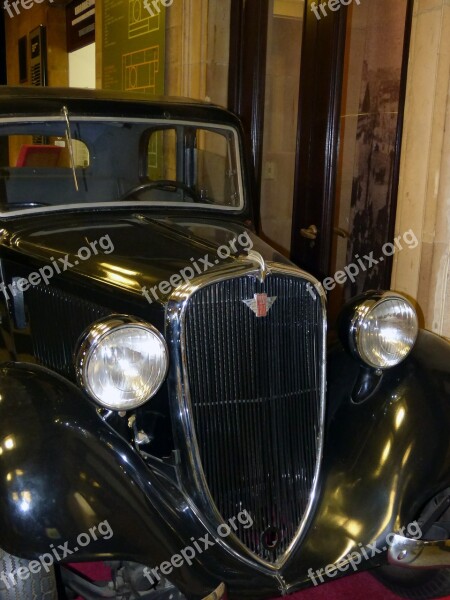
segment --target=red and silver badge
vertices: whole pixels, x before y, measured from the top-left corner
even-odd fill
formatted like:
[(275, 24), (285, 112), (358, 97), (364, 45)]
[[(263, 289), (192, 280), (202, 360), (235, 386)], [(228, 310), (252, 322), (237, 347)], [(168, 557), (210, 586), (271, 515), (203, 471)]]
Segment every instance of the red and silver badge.
[(257, 318), (261, 318), (266, 317), (269, 311), (277, 299), (277, 297), (269, 297), (264, 293), (262, 294), (255, 294), (253, 299), (243, 301), (255, 314)]

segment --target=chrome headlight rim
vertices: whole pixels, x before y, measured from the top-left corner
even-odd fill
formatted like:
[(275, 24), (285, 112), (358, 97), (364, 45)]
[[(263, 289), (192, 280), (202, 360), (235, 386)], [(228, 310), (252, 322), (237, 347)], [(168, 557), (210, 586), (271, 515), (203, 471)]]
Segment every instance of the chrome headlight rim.
[[(348, 336), (350, 352), (366, 366), (381, 373), (401, 364), (411, 353), (416, 343), (419, 331), (417, 311), (409, 300), (401, 294), (393, 292), (369, 292), (366, 297), (353, 306), (354, 313), (350, 323), (349, 336)], [(364, 352), (361, 347), (360, 338), (363, 331), (363, 326), (372, 311), (385, 303), (393, 300), (402, 302), (411, 310), (414, 315), (416, 323), (416, 331), (414, 339), (407, 353), (394, 365), (383, 365), (373, 362)]]
[[(80, 337), (75, 347), (74, 358), (75, 373), (78, 384), (91, 399), (102, 408), (116, 412), (134, 410), (147, 403), (150, 399), (154, 397), (161, 388), (167, 376), (169, 367), (169, 351), (166, 341), (161, 333), (156, 327), (141, 319), (127, 315), (114, 315), (100, 319), (89, 326)], [(151, 333), (157, 337), (162, 346), (165, 358), (165, 367), (164, 372), (158, 385), (150, 396), (145, 398), (129, 407), (119, 408), (113, 408), (102, 401), (93, 391), (90, 386), (85, 373), (89, 360), (93, 352), (104, 339), (112, 333), (130, 327), (143, 330)]]

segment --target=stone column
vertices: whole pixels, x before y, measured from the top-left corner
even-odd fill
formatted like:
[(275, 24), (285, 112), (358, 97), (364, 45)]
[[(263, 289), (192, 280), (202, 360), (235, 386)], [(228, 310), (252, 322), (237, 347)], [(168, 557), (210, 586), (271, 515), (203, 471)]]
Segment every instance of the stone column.
[(450, 98), (449, 94), (450, 74), (450, 0), (415, 0), (408, 81), (396, 230), (396, 235), (400, 235), (412, 228), (419, 241), (416, 250), (406, 249), (396, 255), (391, 288), (407, 295), (417, 303), (421, 310), (424, 327), (450, 339)]

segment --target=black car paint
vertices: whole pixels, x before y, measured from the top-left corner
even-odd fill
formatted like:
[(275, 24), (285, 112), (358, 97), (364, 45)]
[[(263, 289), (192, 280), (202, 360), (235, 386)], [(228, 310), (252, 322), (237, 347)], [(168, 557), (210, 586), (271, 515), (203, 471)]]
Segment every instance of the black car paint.
[[(425, 502), (446, 486), (450, 477), (450, 453), (445, 435), (439, 441), (433, 436), (436, 431), (448, 432), (450, 421), (448, 397), (450, 353), (446, 344), (430, 334), (423, 333), (411, 358), (386, 376), (377, 393), (362, 404), (354, 404), (350, 398), (359, 367), (338, 347), (330, 356), (329, 380), (330, 390), (324, 461), (321, 476), (321, 489), (315, 512), (304, 537), (278, 575), (230, 551), (235, 542), (227, 539), (227, 546), (218, 544), (196, 558), (192, 566), (174, 570), (172, 580), (189, 598), (202, 598), (222, 580), (227, 582), (231, 598), (267, 598), (308, 585), (308, 569), (320, 569), (363, 545), (375, 542), (382, 550), (386, 534), (416, 518)], [(108, 521), (115, 535), (107, 542), (97, 541), (85, 550), (80, 550), (72, 560), (128, 559), (155, 567), (184, 548), (189, 541), (214, 532), (163, 469), (147, 465), (127, 441), (103, 421), (94, 405), (70, 382), (39, 366), (15, 363), (3, 365), (0, 411), (3, 435), (14, 437), (16, 449), (3, 455), (0, 495), (3, 508), (0, 518), (2, 544), (8, 552), (33, 559), (48, 551), (50, 543), (69, 542), (68, 548), (75, 548), (77, 535), (104, 520)], [(13, 497), (24, 490), (30, 491), (32, 507), (24, 513)], [(76, 496), (89, 499), (91, 513), (87, 516), (75, 501)], [(396, 424), (398, 408), (405, 409), (404, 426), (399, 429)], [(387, 443), (392, 444), (390, 456), (381, 461)], [(9, 479), (4, 475), (18, 470), (23, 474)], [(359, 523), (360, 528), (356, 536), (351, 523)]]
[[(167, 474), (167, 470), (147, 465), (125, 440), (126, 429), (120, 434), (103, 421), (94, 406), (73, 384), (40, 367), (16, 363), (3, 369), (0, 410), (4, 434), (16, 436), (21, 452), (7, 454), (3, 473), (24, 472), (19, 484), (39, 499), (34, 510), (24, 515), (11, 500), (12, 483), (2, 477), (2, 503), (10, 508), (1, 533), (5, 548), (18, 555), (39, 556), (53, 540), (44, 532), (49, 528), (59, 531), (61, 540), (73, 541), (88, 525), (68, 501), (75, 493), (92, 498), (96, 516), (88, 524), (108, 519), (116, 535), (109, 543), (93, 545), (91, 553), (77, 554), (77, 560), (109, 557), (130, 559), (155, 566), (186, 546), (186, 540), (204, 535), (205, 527)], [(280, 572), (288, 588), (296, 589), (307, 582), (307, 571), (335, 563), (344, 551), (358, 550), (357, 542), (370, 543), (415, 518), (427, 500), (447, 485), (450, 475), (450, 451), (445, 437), (430, 445), (433, 433), (450, 427), (449, 374), (450, 354), (447, 343), (425, 332), (411, 357), (404, 364), (385, 373), (374, 394), (358, 405), (351, 399), (362, 367), (339, 346), (329, 352), (328, 415), (321, 497), (304, 539)], [(28, 268), (37, 269), (58, 252), (73, 255), (84, 242), (108, 233), (115, 246), (114, 265), (139, 273), (134, 283), (112, 288), (100, 254), (58, 277), (75, 294), (86, 294), (88, 281), (90, 294), (113, 312), (129, 312), (146, 319), (164, 330), (163, 302), (148, 303), (139, 291), (139, 285), (155, 283), (144, 273), (146, 264), (158, 268), (157, 278), (165, 278), (186, 265), (185, 256), (200, 258), (243, 231), (242, 227), (224, 222), (183, 223), (182, 219), (172, 225), (143, 214), (81, 214), (75, 215), (54, 215), (9, 223), (2, 249), (9, 265), (28, 262)], [(176, 586), (193, 597), (205, 595), (223, 577), (230, 587), (231, 597), (250, 597), (258, 589), (257, 597), (271, 597), (284, 587), (271, 571), (238, 559), (218, 545), (190, 567), (173, 574)], [(397, 409), (405, 410), (404, 426), (395, 429)], [(345, 527), (352, 521), (362, 526), (356, 537)], [(155, 400), (162, 407), (169, 392), (165, 386)], [(390, 455), (381, 463), (387, 444), (391, 445)], [(9, 360), (22, 360), (26, 358), (13, 352)], [(88, 459), (91, 453), (96, 455), (96, 467)], [(170, 490), (163, 500), (159, 487)], [(53, 473), (65, 474), (54, 483)], [(79, 476), (88, 469), (86, 479)], [(96, 480), (101, 486), (91, 487)]]
[[(111, 540), (96, 542), (76, 553), (72, 560), (128, 559), (154, 567), (179, 552), (192, 540), (214, 532), (211, 524), (204, 521), (191, 501), (177, 485), (176, 468), (154, 461), (146, 461), (133, 446), (133, 436), (124, 419), (115, 415), (109, 422), (101, 410), (71, 381), (33, 362), (29, 329), (18, 330), (10, 319), (13, 306), (2, 297), (1, 309), (3, 365), (0, 372), (0, 421), (3, 440), (11, 435), (16, 446), (0, 456), (0, 543), (8, 552), (28, 558), (38, 558), (51, 544), (68, 542), (68, 548), (75, 548), (77, 534), (106, 519), (115, 533)], [(450, 347), (445, 341), (422, 331), (415, 349), (404, 363), (384, 373), (372, 392), (354, 401), (362, 366), (337, 344), (329, 350), (327, 412), (323, 463), (315, 508), (303, 535), (282, 568), (270, 568), (244, 554), (233, 537), (196, 556), (193, 565), (174, 570), (170, 580), (189, 598), (200, 599), (225, 580), (231, 599), (269, 598), (311, 585), (307, 570), (315, 571), (372, 542), (383, 550), (386, 534), (416, 519), (425, 503), (450, 483)], [(142, 294), (142, 286), (152, 286), (188, 265), (190, 260), (212, 253), (244, 231), (250, 212), (229, 217), (173, 210), (170, 214), (137, 209), (129, 210), (59, 213), (3, 220), (0, 249), (3, 273), (6, 278), (42, 267), (53, 257), (75, 254), (86, 242), (108, 234), (114, 243), (115, 253), (107, 260), (100, 254), (54, 278), (58, 286), (104, 307), (107, 311), (131, 314), (145, 319), (165, 331), (165, 298), (149, 304)], [(70, 110), (87, 114), (128, 114), (128, 104), (76, 99), (67, 101)], [(60, 97), (36, 103), (35, 98), (23, 99), (23, 113), (59, 113)], [(228, 122), (228, 117), (216, 109), (173, 105), (170, 116), (198, 111), (199, 118)], [(114, 283), (105, 262), (137, 274), (127, 282)], [(285, 260), (250, 232), (255, 247), (269, 260)], [(166, 384), (151, 403), (163, 412), (169, 392)], [(26, 511), (19, 501), (23, 491), (29, 492), (32, 502)], [(384, 562), (384, 552), (363, 567)], [(135, 104), (143, 116), (149, 116), (147, 105)], [(76, 499), (89, 498), (89, 513)], [(167, 109), (163, 104), (153, 110), (162, 117)], [(148, 406), (136, 411), (144, 422)], [(156, 453), (162, 459), (168, 449), (163, 445)]]

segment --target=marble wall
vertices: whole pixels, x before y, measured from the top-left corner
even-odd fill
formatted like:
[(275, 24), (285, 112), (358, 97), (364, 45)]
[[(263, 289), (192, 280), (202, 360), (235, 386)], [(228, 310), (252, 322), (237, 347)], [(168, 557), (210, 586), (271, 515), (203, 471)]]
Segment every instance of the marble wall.
[(228, 71), (231, 0), (176, 0), (166, 11), (166, 95), (179, 96), (211, 101), (224, 107), (227, 103), (228, 87)]
[(396, 230), (397, 236), (412, 228), (420, 242), (416, 249), (401, 252), (396, 255), (392, 280), (392, 288), (407, 295), (415, 301), (422, 312), (423, 324), (426, 328), (450, 339), (450, 103), (450, 0), (415, 0), (408, 83)]

